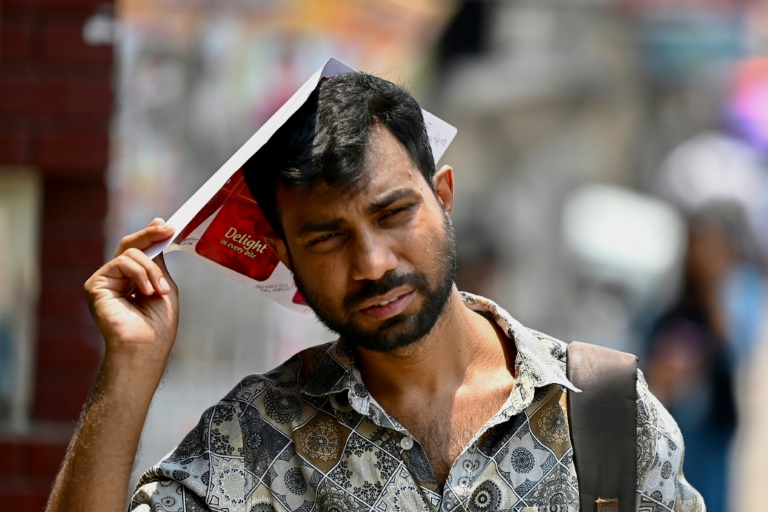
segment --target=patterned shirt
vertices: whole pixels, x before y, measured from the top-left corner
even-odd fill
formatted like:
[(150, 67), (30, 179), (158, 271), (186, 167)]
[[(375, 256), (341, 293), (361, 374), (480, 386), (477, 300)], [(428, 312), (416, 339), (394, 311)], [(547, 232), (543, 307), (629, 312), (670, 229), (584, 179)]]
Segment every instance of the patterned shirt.
[[(452, 466), (443, 487), (438, 485), (423, 448), (407, 429), (388, 414), (367, 391), (350, 351), (340, 341), (306, 349), (266, 374), (246, 377), (221, 401), (204, 413), (199, 423), (167, 457), (142, 476), (131, 503), (132, 511), (221, 511), (238, 512), (295, 511), (449, 511), (578, 512), (579, 506), (578, 485), (569, 433), (566, 390), (577, 391), (566, 377), (566, 343), (526, 328), (490, 300), (462, 293), (464, 304), (496, 321), (516, 346), (516, 375), (511, 393), (502, 408), (472, 438)], [(683, 440), (675, 421), (651, 394), (640, 373), (637, 386), (638, 456), (637, 509), (643, 512), (669, 511), (682, 512), (704, 511), (703, 500), (682, 476)]]

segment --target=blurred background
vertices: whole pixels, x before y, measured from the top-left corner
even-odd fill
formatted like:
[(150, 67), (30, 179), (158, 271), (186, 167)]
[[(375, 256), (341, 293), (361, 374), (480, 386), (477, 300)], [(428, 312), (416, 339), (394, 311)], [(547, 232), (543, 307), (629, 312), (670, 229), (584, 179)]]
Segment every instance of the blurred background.
[[(455, 167), (457, 198), (453, 219), (458, 238), (459, 288), (491, 297), (528, 326), (566, 340), (579, 339), (637, 353), (652, 390), (675, 416), (687, 440), (685, 471), (713, 512), (751, 510), (760, 502), (768, 440), (760, 428), (768, 418), (768, 357), (765, 274), (768, 251), (768, 4), (762, 1), (692, 0), (174, 0), (5, 0), (0, 6), (0, 502), (18, 511), (42, 509), (103, 350), (82, 297), (82, 283), (111, 255), (121, 237), (146, 225), (155, 215), (167, 218), (330, 56), (409, 87), (423, 107), (457, 127), (458, 135), (442, 161)], [(166, 260), (181, 289), (182, 316), (179, 336), (164, 384), (156, 395), (145, 430), (134, 478), (174, 447), (202, 413), (247, 374), (268, 370), (301, 348), (334, 338), (312, 319), (283, 309), (186, 255), (173, 252)]]

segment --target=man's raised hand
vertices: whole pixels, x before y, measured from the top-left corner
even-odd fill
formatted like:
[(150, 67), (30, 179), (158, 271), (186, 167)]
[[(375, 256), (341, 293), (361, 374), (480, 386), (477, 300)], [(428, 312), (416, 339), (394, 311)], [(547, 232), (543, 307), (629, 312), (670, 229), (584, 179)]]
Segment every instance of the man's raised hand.
[(175, 231), (161, 219), (155, 219), (146, 228), (123, 238), (113, 258), (90, 277), (85, 284), (85, 290), (92, 314), (105, 340), (107, 356), (127, 357), (147, 362), (154, 361), (164, 367), (175, 338), (178, 325), (178, 296), (176, 286), (168, 272), (161, 254), (152, 260), (142, 252), (157, 242), (168, 239)]
[(152, 398), (162, 377), (178, 326), (178, 297), (176, 287), (166, 269), (161, 255), (151, 261), (142, 251), (157, 242), (168, 239), (175, 231), (161, 219), (155, 219), (145, 229), (123, 238), (113, 259), (100, 268), (85, 284), (87, 299), (95, 320), (105, 340), (106, 352), (93, 387), (53, 488), (47, 508), (47, 512), (67, 512), (77, 510), (93, 510), (112, 512), (124, 510), (131, 471), (143, 426)]

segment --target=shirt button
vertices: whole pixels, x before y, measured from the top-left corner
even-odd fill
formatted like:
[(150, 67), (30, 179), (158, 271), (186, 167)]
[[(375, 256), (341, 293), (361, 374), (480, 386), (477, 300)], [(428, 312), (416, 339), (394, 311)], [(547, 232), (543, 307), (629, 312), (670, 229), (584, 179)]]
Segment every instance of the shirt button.
[(413, 447), (414, 443), (414, 440), (410, 437), (403, 437), (400, 442), (400, 445), (403, 450), (409, 450)]

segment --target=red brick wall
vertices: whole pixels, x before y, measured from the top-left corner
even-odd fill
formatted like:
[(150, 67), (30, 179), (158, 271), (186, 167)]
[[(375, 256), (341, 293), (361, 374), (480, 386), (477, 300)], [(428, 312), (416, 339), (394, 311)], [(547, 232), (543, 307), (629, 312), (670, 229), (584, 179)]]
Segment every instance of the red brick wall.
[(110, 119), (113, 107), (113, 50), (111, 46), (92, 46), (83, 42), (83, 23), (108, 2), (91, 0), (4, 0), (0, 6), (0, 166), (26, 166), (41, 174), (43, 186), (43, 206), (39, 245), (41, 285), (33, 375), (32, 428), (28, 434), (12, 437), (0, 434), (0, 501), (2, 508), (19, 512), (42, 510), (74, 423), (91, 384), (100, 353), (100, 342), (83, 301), (82, 283), (103, 262), (104, 242), (103, 224), (107, 208), (105, 173), (108, 161)]

